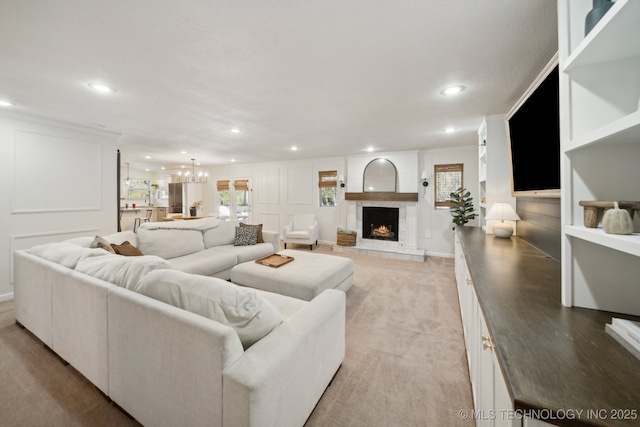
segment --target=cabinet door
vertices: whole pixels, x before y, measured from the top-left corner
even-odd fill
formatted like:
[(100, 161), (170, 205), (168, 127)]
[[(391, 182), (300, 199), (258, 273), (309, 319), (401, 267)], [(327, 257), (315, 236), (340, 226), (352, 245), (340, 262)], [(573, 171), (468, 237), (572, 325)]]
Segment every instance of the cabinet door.
[(490, 336), (483, 316), (479, 310), (478, 314), (480, 329), (480, 333), (478, 337), (477, 345), (479, 349), (478, 360), (478, 392), (476, 412), (477, 422), (477, 427), (493, 427), (495, 419), (494, 382), (494, 364)]
[(156, 216), (155, 221), (158, 222), (163, 221), (163, 220), (166, 216), (167, 212), (166, 208), (162, 207), (158, 207), (160, 208), (156, 208)]

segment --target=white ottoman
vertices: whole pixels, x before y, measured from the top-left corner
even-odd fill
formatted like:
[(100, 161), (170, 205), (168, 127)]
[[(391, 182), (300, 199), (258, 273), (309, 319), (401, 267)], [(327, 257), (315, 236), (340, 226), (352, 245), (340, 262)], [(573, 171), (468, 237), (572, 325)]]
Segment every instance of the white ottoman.
[(346, 292), (353, 285), (354, 262), (348, 258), (330, 255), (291, 250), (284, 250), (277, 253), (293, 257), (294, 260), (277, 268), (266, 266), (252, 261), (239, 264), (231, 269), (231, 282), (236, 284), (281, 294), (304, 300), (309, 301), (326, 289), (338, 289)]

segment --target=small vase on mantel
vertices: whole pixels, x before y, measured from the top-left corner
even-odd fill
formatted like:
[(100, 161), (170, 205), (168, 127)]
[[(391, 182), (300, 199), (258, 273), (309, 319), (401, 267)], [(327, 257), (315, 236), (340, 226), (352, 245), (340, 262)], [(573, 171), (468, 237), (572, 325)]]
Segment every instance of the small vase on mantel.
[(600, 20), (614, 4), (611, 0), (593, 0), (593, 6), (592, 10), (588, 12), (585, 22), (585, 37), (591, 31)]
[(189, 209), (190, 211), (190, 216), (194, 217), (197, 216), (197, 208), (193, 208), (193, 207)]

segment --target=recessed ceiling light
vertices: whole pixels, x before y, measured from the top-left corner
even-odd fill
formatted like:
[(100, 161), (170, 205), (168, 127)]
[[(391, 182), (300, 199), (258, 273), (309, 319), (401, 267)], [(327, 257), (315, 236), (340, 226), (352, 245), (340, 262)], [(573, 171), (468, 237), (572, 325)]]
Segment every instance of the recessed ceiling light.
[(0, 107), (9, 107), (14, 105), (10, 102), (5, 100), (0, 100)]
[(149, 172), (149, 169), (147, 168), (144, 170), (147, 172)]
[(454, 85), (456, 86), (451, 86), (444, 89), (440, 92), (443, 95), (453, 95), (462, 92), (465, 88), (464, 86), (460, 85)]
[(187, 154), (187, 151), (183, 150), (181, 150), (180, 153), (183, 154)]
[(166, 169), (163, 165), (163, 167), (161, 167), (161, 170), (165, 170)]
[(372, 147), (368, 147), (367, 150), (367, 152), (373, 152), (374, 150), (374, 148)]
[(151, 156), (147, 156), (149, 155), (145, 156), (145, 159), (151, 159)]
[(237, 134), (241, 132), (241, 130), (237, 128), (233, 128), (230, 130), (232, 133), (236, 133)]
[(452, 127), (448, 127), (443, 130), (444, 133), (452, 133), (456, 131), (456, 128)]
[(292, 146), (291, 149), (293, 151), (297, 151), (298, 149), (298, 147), (296, 146)]
[(231, 162), (235, 162), (237, 160), (232, 158), (231, 161)]
[(87, 85), (97, 91), (103, 93), (111, 93), (116, 91), (112, 88), (103, 84), (95, 83), (91, 83)]

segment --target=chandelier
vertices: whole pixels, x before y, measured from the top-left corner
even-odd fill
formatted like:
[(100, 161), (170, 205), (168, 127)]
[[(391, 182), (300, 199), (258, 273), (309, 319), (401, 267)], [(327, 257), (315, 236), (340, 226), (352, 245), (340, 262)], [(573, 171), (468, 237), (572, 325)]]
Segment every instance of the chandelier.
[(196, 173), (195, 168), (195, 159), (191, 159), (192, 163), (192, 171), (187, 171), (183, 173), (178, 171), (178, 176), (179, 182), (186, 183), (207, 183), (208, 173), (200, 171)]

